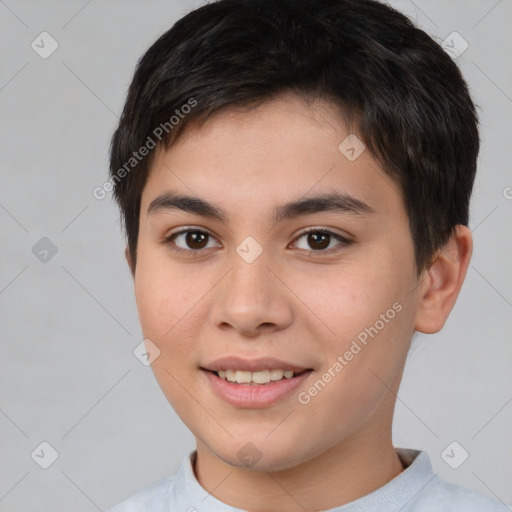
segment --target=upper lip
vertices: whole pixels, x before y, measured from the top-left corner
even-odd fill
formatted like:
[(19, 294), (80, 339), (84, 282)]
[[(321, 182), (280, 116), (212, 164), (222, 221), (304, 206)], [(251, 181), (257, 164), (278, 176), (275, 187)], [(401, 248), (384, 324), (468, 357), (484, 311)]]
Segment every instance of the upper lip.
[(308, 369), (309, 368), (303, 367), (274, 358), (270, 357), (266, 357), (255, 359), (246, 359), (235, 356), (230, 356), (226, 357), (220, 358), (201, 366), (201, 368), (209, 371), (230, 370), (236, 370), (256, 372), (256, 371), (265, 370), (280, 369), (286, 371), (293, 371), (294, 373), (298, 373)]

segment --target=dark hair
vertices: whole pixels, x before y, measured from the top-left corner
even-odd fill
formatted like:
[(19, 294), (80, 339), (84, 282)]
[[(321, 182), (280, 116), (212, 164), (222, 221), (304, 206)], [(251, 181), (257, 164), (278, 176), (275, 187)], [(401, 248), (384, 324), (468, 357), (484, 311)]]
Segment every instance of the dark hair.
[(219, 0), (196, 9), (178, 21), (151, 46), (138, 62), (118, 127), (113, 136), (110, 151), (110, 177), (123, 219), (132, 262), (135, 267), (141, 197), (155, 153), (152, 149), (146, 158), (133, 157), (141, 147), (171, 147), (193, 120), (202, 123), (212, 113), (235, 106), (247, 106), (269, 100), (283, 93), (292, 92), (306, 98), (320, 98), (334, 102), (347, 118), (356, 120), (357, 134), (384, 169), (400, 186), (409, 219), (418, 273), (429, 266), (436, 252), (454, 232), (456, 224), (468, 225), (469, 203), (475, 175), (479, 144), (477, 115), (466, 84), (457, 66), (441, 46), (403, 15), (386, 4), (371, 0)]

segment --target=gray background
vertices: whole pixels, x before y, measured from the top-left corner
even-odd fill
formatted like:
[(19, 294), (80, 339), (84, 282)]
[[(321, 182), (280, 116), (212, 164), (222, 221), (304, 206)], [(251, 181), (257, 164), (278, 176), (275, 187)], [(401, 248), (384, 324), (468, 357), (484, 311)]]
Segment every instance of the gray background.
[[(202, 1), (0, 1), (0, 116), (1, 172), (0, 205), (1, 244), (0, 259), (0, 511), (61, 511), (88, 512), (105, 509), (137, 490), (175, 472), (183, 456), (193, 448), (193, 438), (165, 400), (151, 372), (134, 357), (132, 350), (142, 341), (129, 272), (124, 260), (118, 212), (110, 196), (99, 202), (91, 191), (106, 180), (108, 145), (138, 58), (150, 44), (178, 18)], [(429, 336), (419, 335), (412, 348), (397, 403), (394, 433), (395, 445), (428, 450), (436, 472), (442, 477), (512, 504), (512, 427), (512, 345), (511, 341), (512, 275), (510, 256), (512, 249), (512, 185), (510, 139), (512, 131), (511, 0), (403, 1), (390, 2), (440, 41), (456, 30), (470, 44), (458, 60), (480, 109), (483, 142), (471, 213), (475, 251), (461, 295), (442, 333)], [(48, 59), (42, 59), (30, 46), (42, 31), (48, 31), (60, 46)], [(43, 440), (53, 445), (59, 456), (45, 471), (30, 456)], [(455, 440), (470, 454), (458, 469), (452, 469), (440, 455)], [(48, 237), (58, 250), (41, 262), (31, 249), (42, 237)], [(50, 453), (39, 451), (39, 462)]]

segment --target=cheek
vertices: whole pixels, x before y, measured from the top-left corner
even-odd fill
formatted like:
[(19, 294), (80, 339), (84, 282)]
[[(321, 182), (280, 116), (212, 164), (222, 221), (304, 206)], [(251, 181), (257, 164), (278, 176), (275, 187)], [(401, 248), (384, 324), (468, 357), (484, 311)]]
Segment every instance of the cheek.
[(394, 288), (390, 281), (382, 278), (380, 269), (373, 269), (367, 265), (347, 265), (341, 266), (334, 266), (320, 268), (313, 272), (296, 272), (288, 278), (301, 301), (297, 301), (297, 307), (304, 310), (304, 317), (311, 319), (314, 323), (311, 327), (317, 331), (321, 330), (327, 340), (339, 345), (339, 349), (343, 348), (345, 342), (354, 338), (367, 327), (371, 326), (379, 319), (379, 315), (389, 309), (398, 298), (399, 294)]
[[(182, 389), (179, 384), (190, 378), (191, 370), (197, 367), (197, 341), (200, 337), (200, 330), (204, 324), (206, 301), (201, 300), (211, 287), (206, 280), (195, 276), (193, 271), (169, 265), (165, 258), (146, 257), (143, 252), (138, 265), (135, 281), (135, 292), (139, 319), (144, 338), (150, 339), (160, 350), (160, 355), (151, 366), (161, 387), (167, 396), (181, 393)], [(173, 377), (177, 378), (179, 383), (175, 381)]]
[(170, 336), (174, 330), (174, 326), (179, 324), (180, 319), (184, 318), (193, 305), (195, 296), (202, 292), (194, 284), (194, 280), (190, 278), (186, 272), (174, 268), (160, 258), (149, 258), (142, 252), (137, 265), (137, 271), (135, 277), (135, 293), (140, 322), (144, 335), (150, 338), (154, 337), (161, 340)]
[[(299, 278), (301, 298), (308, 307), (311, 331), (322, 344), (325, 368), (329, 369), (337, 375), (336, 382), (343, 382), (341, 386), (350, 390), (350, 394), (356, 400), (366, 393), (372, 394), (374, 389), (383, 386), (372, 371), (386, 382), (390, 381), (399, 369), (407, 353), (410, 337), (413, 330), (414, 308), (403, 277), (398, 275), (397, 266), (389, 264), (385, 269), (381, 259), (380, 266), (363, 265), (359, 267), (351, 266), (350, 272), (345, 269), (332, 270), (329, 279), (317, 275)], [(343, 369), (336, 371), (332, 368), (341, 356)]]
[(192, 306), (196, 301), (191, 293), (184, 293), (186, 280), (189, 287), (191, 285), (183, 272), (179, 276), (176, 272), (170, 273), (168, 266), (159, 264), (141, 258), (137, 271), (135, 282), (135, 292), (139, 319), (144, 338), (150, 339), (159, 349), (159, 355), (151, 365), (152, 370), (163, 393), (180, 415), (186, 414), (188, 401), (186, 390), (190, 384), (187, 380), (190, 376), (194, 363), (192, 347), (194, 334), (191, 329), (195, 323), (191, 325), (191, 320), (195, 311)]

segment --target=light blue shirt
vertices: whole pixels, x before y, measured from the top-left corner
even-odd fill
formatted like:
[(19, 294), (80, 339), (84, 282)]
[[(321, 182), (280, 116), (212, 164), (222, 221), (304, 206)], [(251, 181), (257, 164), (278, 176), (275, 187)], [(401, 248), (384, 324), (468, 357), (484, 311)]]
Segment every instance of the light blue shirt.
[[(397, 449), (397, 453), (406, 469), (385, 485), (373, 492), (347, 504), (330, 509), (324, 512), (510, 512), (510, 507), (481, 494), (444, 481), (434, 474), (427, 452), (405, 449)], [(195, 456), (195, 451), (184, 458), (175, 477), (168, 477), (140, 491), (107, 512), (245, 512), (220, 501), (208, 493), (199, 483), (194, 474), (192, 462)]]

